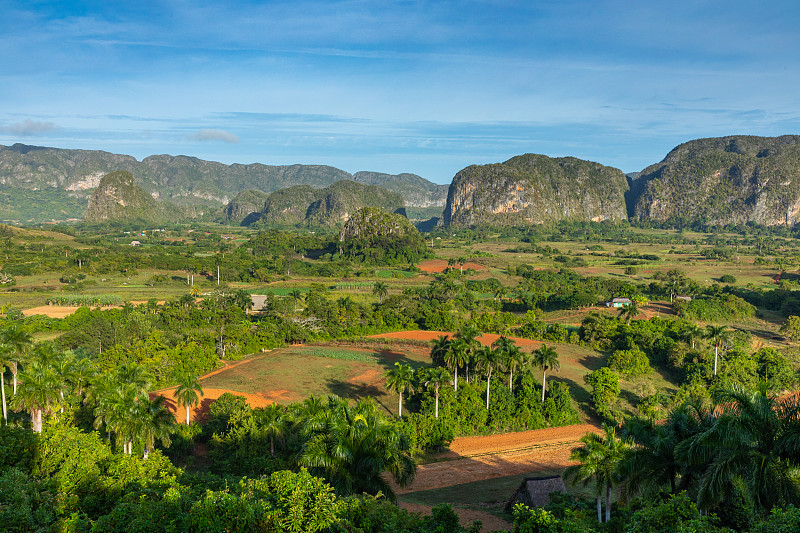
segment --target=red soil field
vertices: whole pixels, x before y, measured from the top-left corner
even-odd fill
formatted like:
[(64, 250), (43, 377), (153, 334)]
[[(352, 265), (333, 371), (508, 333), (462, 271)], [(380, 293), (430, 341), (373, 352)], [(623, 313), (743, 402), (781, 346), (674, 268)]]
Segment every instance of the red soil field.
[[(444, 335), (452, 337), (455, 333), (442, 331), (425, 331), (416, 330), (412, 331), (403, 331), (380, 334), (371, 336), (371, 338), (379, 338), (402, 339), (430, 341), (436, 339)], [(514, 337), (509, 337), (521, 348), (537, 348), (542, 344), (541, 341)], [(485, 334), (477, 338), (484, 345), (490, 345), (501, 337), (497, 334)]]

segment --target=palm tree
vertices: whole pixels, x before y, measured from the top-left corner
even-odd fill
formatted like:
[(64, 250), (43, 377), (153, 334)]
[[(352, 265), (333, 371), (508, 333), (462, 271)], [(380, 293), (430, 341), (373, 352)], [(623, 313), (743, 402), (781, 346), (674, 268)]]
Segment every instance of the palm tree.
[(800, 406), (795, 398), (780, 398), (763, 390), (754, 392), (735, 387), (734, 389), (716, 389), (713, 394), (717, 414), (710, 428), (683, 442), (678, 447), (678, 456), (701, 473), (697, 498), (698, 507), (707, 510), (725, 501), (730, 493), (735, 480), (742, 480), (756, 508), (766, 511), (776, 506), (800, 504), (800, 489), (798, 472), (800, 452)]
[(165, 447), (171, 444), (170, 436), (174, 431), (175, 419), (163, 403), (167, 400), (162, 396), (156, 396), (152, 401), (145, 395), (141, 395), (135, 403), (132, 415), (135, 435), (143, 440), (144, 447), (143, 458), (147, 459), (151, 450), (154, 446), (156, 440), (160, 440)]
[(6, 363), (10, 354), (10, 349), (4, 344), (0, 343), (0, 392), (2, 396), (2, 403), (3, 419), (7, 424), (7, 405), (5, 389), (5, 379)]
[(441, 366), (446, 363), (447, 353), (450, 349), (450, 338), (446, 335), (440, 335), (438, 338), (431, 341), (431, 350), (430, 354), (432, 362), (436, 365)]
[(296, 311), (297, 302), (303, 298), (303, 292), (298, 289), (293, 289), (287, 294), (293, 301), (293, 314), (296, 314), (297, 310)]
[(504, 365), (509, 372), (509, 390), (513, 393), (513, 377), (515, 369), (525, 364), (526, 356), (519, 348), (513, 340), (501, 335), (495, 342), (491, 345), (500, 351)]
[(186, 425), (190, 425), (190, 407), (196, 407), (200, 401), (200, 397), (204, 396), (202, 387), (199, 382), (198, 377), (187, 373), (179, 377), (178, 381), (178, 385), (173, 395), (179, 403), (185, 407), (186, 411)]
[(465, 361), (466, 374), (465, 374), (467, 382), (469, 382), (469, 366), (473, 361), (475, 352), (481, 347), (481, 343), (477, 339), (481, 334), (480, 330), (471, 322), (465, 325), (456, 333), (455, 338), (464, 341), (465, 345), (465, 353), (466, 363)]
[(270, 444), (270, 452), (273, 457), (275, 456), (275, 440), (282, 441), (285, 433), (286, 425), (283, 408), (277, 404), (274, 403), (259, 411), (257, 417), (258, 427), (269, 440)]
[(152, 374), (142, 365), (134, 363), (129, 363), (121, 365), (115, 369), (114, 374), (119, 383), (130, 384), (138, 394), (147, 393), (155, 380)]
[(399, 395), (398, 410), (398, 418), (402, 418), (402, 403), (403, 393), (407, 391), (413, 391), (412, 385), (414, 374), (413, 368), (409, 365), (396, 362), (394, 369), (387, 370), (384, 375), (386, 379), (386, 388), (396, 391)]
[(430, 387), (434, 389), (435, 401), (435, 418), (438, 419), (439, 407), (439, 393), (440, 387), (444, 384), (452, 383), (446, 370), (440, 367), (431, 367), (425, 372), (423, 384), (427, 387)]
[(540, 348), (532, 352), (531, 363), (542, 370), (543, 374), (542, 385), (542, 404), (545, 400), (546, 380), (546, 372), (551, 369), (556, 371), (560, 370), (557, 351), (553, 348), (543, 344)]
[(703, 337), (704, 335), (703, 329), (695, 324), (688, 324), (682, 329), (681, 334), (682, 338), (689, 342), (690, 342), (691, 348), (695, 349), (696, 344), (696, 340)]
[(455, 338), (449, 342), (449, 348), (445, 356), (445, 361), (447, 365), (453, 368), (454, 374), (454, 382), (455, 390), (458, 391), (458, 368), (462, 365), (466, 365), (467, 361), (467, 346), (465, 341), (460, 338)]
[(409, 453), (409, 442), (405, 434), (391, 421), (379, 413), (371, 400), (363, 399), (350, 408), (347, 401), (330, 397), (324, 412), (319, 415), (320, 423), (305, 433), (306, 441), (298, 460), (300, 465), (309, 468), (312, 474), (324, 478), (334, 489), (338, 496), (365, 493), (376, 495), (380, 491), (391, 500), (396, 500), (395, 494), (383, 474), (389, 472), (400, 487), (405, 487), (413, 480), (416, 466)]
[(490, 382), (493, 369), (502, 361), (502, 352), (498, 349), (493, 350), (490, 346), (485, 346), (476, 351), (476, 361), (478, 368), (483, 369), (486, 373), (487, 377), (486, 386), (486, 409), (489, 410), (490, 398)]
[(715, 349), (714, 362), (714, 376), (718, 375), (717, 374), (719, 349), (726, 338), (728, 333), (728, 329), (727, 326), (709, 325), (706, 328), (706, 338), (710, 339), (714, 345)]
[(625, 317), (625, 323), (629, 325), (632, 319), (641, 314), (641, 311), (638, 306), (635, 302), (632, 302), (627, 305), (621, 308), (618, 317), (621, 321)]
[(386, 283), (378, 281), (378, 282), (374, 283), (372, 290), (372, 294), (379, 297), (379, 302), (382, 303), (382, 298), (388, 294), (388, 286)]
[(37, 433), (41, 433), (43, 422), (43, 414), (51, 412), (59, 403), (59, 377), (51, 367), (44, 366), (34, 361), (29, 364), (23, 372), (19, 389), (13, 400), (14, 405), (18, 408), (28, 410), (31, 416), (32, 430)]
[(12, 358), (9, 362), (11, 371), (13, 375), (13, 393), (15, 396), (17, 392), (18, 372), (18, 364), (24, 360), (25, 355), (33, 345), (33, 339), (30, 334), (17, 327), (9, 327), (0, 332), (0, 342), (7, 345), (10, 349), (12, 353)]
[(610, 509), (611, 490), (615, 481), (614, 474), (617, 465), (625, 455), (629, 447), (626, 442), (616, 437), (614, 427), (604, 423), (602, 427), (602, 434), (590, 433), (585, 434), (580, 440), (583, 445), (573, 450), (569, 459), (580, 463), (566, 468), (563, 474), (564, 479), (571, 480), (573, 485), (580, 481), (585, 487), (594, 479), (596, 490), (598, 522), (602, 522), (602, 506), (601, 499), (605, 489), (605, 522), (610, 521), (611, 514)]

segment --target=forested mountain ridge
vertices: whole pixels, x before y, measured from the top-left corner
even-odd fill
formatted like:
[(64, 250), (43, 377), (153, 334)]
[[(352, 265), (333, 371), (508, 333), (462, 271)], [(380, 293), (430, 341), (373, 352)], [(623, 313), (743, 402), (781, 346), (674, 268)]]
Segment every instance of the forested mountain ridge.
[(304, 224), (311, 226), (326, 226), (345, 221), (352, 214), (364, 207), (378, 208), (386, 212), (404, 212), (405, 205), (401, 194), (373, 185), (368, 185), (348, 180), (342, 180), (322, 189), (316, 189), (307, 185), (299, 185), (279, 190), (268, 195), (255, 191), (243, 191), (226, 206), (226, 218), (230, 221), (248, 225), (258, 220), (265, 224), (288, 225)]
[(693, 140), (675, 147), (662, 161), (643, 170), (638, 177), (631, 180), (631, 200), (629, 211), (633, 219), (655, 221), (703, 221), (714, 225), (754, 223), (765, 225), (792, 225), (800, 221), (800, 135), (787, 135), (778, 137), (733, 136)]
[(368, 184), (382, 184), (387, 188), (408, 196), (406, 204), (424, 206), (444, 204), (443, 191), (446, 187), (434, 184), (414, 174), (393, 175), (370, 172), (362, 172), (355, 175), (331, 166), (323, 165), (304, 165), (224, 164), (186, 156), (152, 155), (138, 162), (134, 157), (95, 150), (73, 150), (23, 145), (18, 143), (11, 146), (0, 146), (0, 185), (31, 190), (57, 189), (86, 199), (105, 174), (116, 171), (128, 171), (134, 176), (135, 182), (156, 197), (180, 204), (219, 206), (226, 204), (238, 193), (244, 190), (256, 190), (267, 193), (297, 185), (308, 185), (315, 188), (323, 188), (342, 180), (352, 180)]
[(525, 154), (497, 164), (470, 166), (456, 174), (450, 187), (442, 224), (461, 226), (481, 224), (533, 224), (566, 219), (601, 221), (627, 219), (624, 193), (629, 189), (625, 176), (619, 169), (572, 157), (554, 158), (537, 154)]
[(141, 221), (157, 223), (180, 220), (183, 216), (182, 209), (153, 198), (149, 193), (134, 183), (133, 177), (128, 171), (120, 171), (107, 174), (102, 177), (99, 184), (90, 197), (82, 219), (87, 222), (101, 222), (125, 220), (130, 221)]

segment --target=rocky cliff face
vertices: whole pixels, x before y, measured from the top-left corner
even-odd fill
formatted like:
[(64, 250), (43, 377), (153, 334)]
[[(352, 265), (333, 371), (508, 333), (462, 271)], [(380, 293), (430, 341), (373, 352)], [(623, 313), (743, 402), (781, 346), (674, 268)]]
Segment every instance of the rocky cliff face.
[(512, 224), (541, 223), (562, 219), (589, 220), (597, 221), (627, 218), (624, 194), (628, 188), (624, 174), (618, 169), (570, 157), (555, 158), (534, 154), (525, 154), (499, 164), (466, 167), (455, 176), (450, 187), (442, 221), (444, 225), (468, 226), (478, 224)]
[(236, 195), (236, 197), (228, 203), (224, 210), (225, 214), (224, 217), (229, 221), (233, 221), (247, 225), (259, 217), (265, 206), (266, 202), (270, 195), (257, 190), (245, 190)]
[(765, 137), (743, 136), (731, 136), (695, 140), (680, 145), (671, 151), (662, 162), (646, 168), (630, 187), (638, 193), (633, 200), (632, 218), (640, 220), (687, 222), (700, 221), (718, 225), (753, 222), (765, 225), (789, 225), (800, 222), (800, 136)]
[(82, 219), (88, 222), (102, 222), (118, 220), (139, 220), (151, 222), (160, 222), (168, 220), (175, 220), (179, 218), (169, 207), (156, 200), (146, 191), (134, 183), (133, 177), (129, 172), (121, 171), (107, 174), (101, 179), (99, 184), (90, 197)]

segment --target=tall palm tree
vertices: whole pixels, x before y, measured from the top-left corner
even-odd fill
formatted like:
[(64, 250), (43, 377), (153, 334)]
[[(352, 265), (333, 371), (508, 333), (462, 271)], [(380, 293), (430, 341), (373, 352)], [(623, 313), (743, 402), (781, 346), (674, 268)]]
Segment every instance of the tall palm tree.
[(446, 355), (450, 348), (450, 340), (448, 335), (440, 335), (438, 338), (431, 341), (431, 350), (430, 354), (432, 362), (436, 365), (441, 366), (446, 363)]
[(303, 292), (298, 289), (293, 289), (287, 294), (293, 301), (293, 314), (296, 314), (297, 310), (297, 302), (303, 298)]
[(482, 346), (478, 338), (481, 334), (480, 330), (472, 323), (470, 322), (466, 324), (456, 333), (455, 338), (463, 341), (465, 346), (466, 361), (465, 365), (466, 371), (466, 379), (469, 383), (469, 368), (473, 361), (476, 351)]
[(282, 441), (286, 430), (286, 422), (284, 419), (284, 411), (282, 407), (277, 404), (273, 403), (262, 410), (258, 410), (257, 421), (260, 431), (269, 439), (270, 445), (270, 452), (273, 457), (275, 456), (275, 440)]
[(557, 351), (553, 348), (543, 344), (540, 348), (532, 352), (531, 363), (542, 370), (543, 374), (542, 385), (542, 404), (545, 400), (546, 380), (546, 374), (548, 370), (552, 369), (556, 371), (560, 370)]
[(502, 351), (495, 349), (494, 351), (490, 346), (485, 346), (476, 351), (475, 356), (477, 368), (485, 371), (487, 379), (486, 380), (486, 409), (489, 410), (490, 400), (490, 382), (493, 371), (502, 360)]
[(200, 401), (200, 397), (204, 396), (202, 387), (197, 376), (186, 373), (178, 378), (178, 385), (173, 395), (179, 403), (185, 407), (186, 411), (186, 418), (185, 420), (187, 427), (190, 423), (190, 407), (196, 407)]
[(715, 350), (714, 361), (714, 376), (718, 375), (717, 374), (719, 349), (725, 340), (729, 331), (727, 326), (721, 325), (711, 325), (711, 324), (706, 327), (706, 338), (710, 339), (714, 345)]
[(0, 343), (0, 393), (2, 397), (2, 403), (3, 419), (7, 424), (7, 403), (5, 389), (5, 379), (6, 363), (8, 360), (10, 353), (10, 349), (4, 343)]
[(765, 511), (779, 505), (800, 504), (800, 411), (800, 406), (795, 398), (780, 398), (763, 390), (754, 392), (735, 387), (734, 389), (718, 389), (713, 392), (716, 416), (710, 428), (679, 445), (677, 454), (692, 467), (702, 472), (698, 492), (698, 507), (708, 510), (725, 501), (730, 493), (735, 480), (743, 480), (750, 498), (758, 509)]
[(435, 418), (438, 419), (439, 407), (439, 395), (440, 387), (445, 384), (452, 383), (446, 370), (441, 367), (431, 367), (425, 372), (423, 384), (427, 387), (433, 388), (435, 397)]
[(458, 391), (458, 368), (462, 365), (466, 365), (468, 360), (467, 357), (467, 344), (462, 338), (455, 338), (450, 341), (448, 350), (445, 356), (445, 362), (454, 370), (454, 382), (455, 390)]
[(34, 361), (27, 365), (22, 375), (19, 389), (13, 400), (15, 407), (30, 411), (32, 428), (35, 433), (41, 433), (43, 422), (43, 414), (52, 412), (59, 404), (59, 378), (53, 368), (42, 365)]
[(704, 330), (695, 324), (688, 324), (681, 330), (681, 335), (683, 339), (690, 343), (692, 349), (695, 349), (697, 339), (704, 337)]
[(526, 356), (519, 348), (513, 340), (504, 336), (500, 336), (492, 345), (495, 349), (499, 350), (502, 356), (503, 363), (509, 374), (509, 390), (513, 393), (513, 378), (515, 370), (525, 364)]
[(154, 446), (156, 440), (160, 440), (164, 446), (169, 446), (171, 442), (170, 435), (174, 432), (175, 420), (164, 404), (166, 400), (163, 396), (157, 396), (151, 401), (146, 395), (142, 395), (136, 400), (132, 415), (133, 419), (131, 425), (135, 428), (132, 434), (143, 441), (144, 449), (143, 456), (146, 460)]
[(402, 418), (402, 403), (403, 393), (407, 391), (413, 391), (413, 387), (414, 369), (409, 365), (396, 362), (394, 369), (387, 370), (384, 375), (386, 379), (386, 387), (399, 393), (398, 410), (398, 418)]
[(134, 387), (136, 393), (145, 393), (149, 391), (155, 379), (145, 366), (134, 363), (130, 363), (121, 365), (115, 369), (114, 374), (119, 383), (129, 384)]
[(31, 335), (17, 327), (8, 327), (0, 332), (0, 342), (7, 345), (10, 349), (12, 353), (12, 357), (9, 362), (11, 371), (13, 375), (13, 393), (15, 396), (17, 392), (18, 374), (18, 365), (24, 360), (25, 356), (33, 345), (33, 339)]
[(372, 294), (379, 297), (379, 302), (382, 303), (382, 298), (388, 294), (388, 285), (383, 282), (379, 281), (374, 283), (372, 290)]
[(614, 473), (618, 463), (623, 459), (629, 447), (626, 441), (616, 438), (614, 427), (604, 423), (602, 427), (602, 434), (593, 433), (591, 432), (586, 434), (579, 440), (584, 444), (571, 452), (570, 460), (580, 462), (566, 468), (563, 474), (564, 479), (571, 480), (573, 485), (580, 481), (585, 487), (594, 479), (596, 490), (598, 522), (602, 522), (602, 507), (601, 500), (603, 492), (605, 492), (605, 522), (610, 521), (611, 516), (610, 505), (611, 491), (615, 481)]

